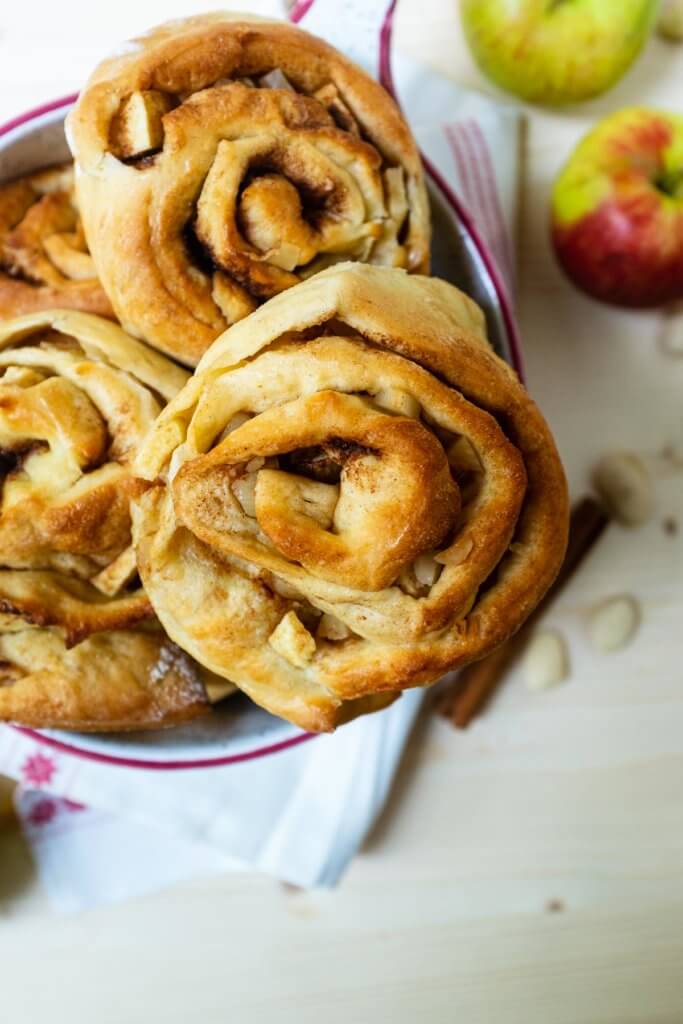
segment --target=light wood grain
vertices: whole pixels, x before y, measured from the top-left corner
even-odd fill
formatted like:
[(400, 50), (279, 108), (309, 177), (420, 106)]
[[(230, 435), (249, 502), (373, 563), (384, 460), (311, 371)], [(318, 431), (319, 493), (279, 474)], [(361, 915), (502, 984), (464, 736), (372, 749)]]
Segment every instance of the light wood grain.
[[(520, 233), (520, 310), (530, 385), (557, 432), (575, 494), (584, 489), (593, 459), (609, 447), (632, 448), (646, 456), (656, 477), (657, 517), (641, 532), (613, 529), (547, 619), (570, 641), (571, 681), (548, 694), (528, 694), (516, 672), (483, 720), (462, 736), (437, 719), (422, 722), (407, 754), (390, 806), (339, 891), (296, 895), (258, 877), (230, 876), (74, 918), (51, 918), (16, 835), (0, 840), (0, 1002), (3, 1018), (15, 1023), (108, 1022), (292, 1022), (522, 1024), (681, 1024), (683, 1013), (683, 683), (680, 662), (683, 609), (683, 538), (665, 535), (661, 520), (683, 510), (683, 476), (657, 455), (666, 444), (683, 448), (683, 360), (666, 359), (657, 346), (659, 317), (613, 312), (579, 296), (556, 270), (546, 236), (549, 185), (574, 142), (597, 115), (635, 101), (675, 108), (683, 86), (683, 50), (654, 39), (637, 68), (609, 96), (575, 110), (529, 113)], [(182, 0), (89, 4), (64, 1), (39, 8), (17, 5), (0, 13), (0, 119), (78, 86), (96, 56), (117, 40), (155, 21), (205, 6)], [(471, 86), (492, 92), (472, 64), (461, 37), (454, 0), (401, 0), (397, 20), (397, 45)], [(635, 645), (616, 655), (600, 658), (587, 647), (586, 611), (608, 593), (633, 592), (643, 604), (644, 620)]]

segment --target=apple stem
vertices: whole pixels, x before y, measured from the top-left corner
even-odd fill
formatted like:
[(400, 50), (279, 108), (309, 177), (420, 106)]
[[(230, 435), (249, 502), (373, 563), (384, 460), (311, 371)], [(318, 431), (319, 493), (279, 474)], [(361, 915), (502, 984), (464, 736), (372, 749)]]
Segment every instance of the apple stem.
[(654, 183), (657, 189), (666, 195), (673, 198), (679, 198), (679, 191), (683, 182), (683, 169), (662, 174)]

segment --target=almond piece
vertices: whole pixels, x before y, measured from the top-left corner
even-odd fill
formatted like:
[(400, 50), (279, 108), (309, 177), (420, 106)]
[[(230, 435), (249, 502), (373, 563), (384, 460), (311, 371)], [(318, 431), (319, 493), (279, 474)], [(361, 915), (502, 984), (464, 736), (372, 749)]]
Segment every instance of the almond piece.
[(553, 688), (563, 681), (568, 676), (569, 664), (567, 649), (563, 637), (556, 631), (548, 630), (535, 634), (531, 640), (525, 653), (523, 666), (526, 685), (528, 689), (538, 692)]
[(593, 609), (589, 622), (589, 631), (593, 647), (601, 653), (609, 653), (625, 647), (636, 633), (641, 617), (639, 604), (632, 596), (622, 595), (608, 599)]

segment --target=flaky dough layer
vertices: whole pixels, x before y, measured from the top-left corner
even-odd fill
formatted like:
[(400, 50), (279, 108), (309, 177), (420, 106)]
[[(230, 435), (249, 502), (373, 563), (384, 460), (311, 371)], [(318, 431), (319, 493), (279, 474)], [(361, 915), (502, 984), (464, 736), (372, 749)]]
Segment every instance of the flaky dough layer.
[(75, 198), (73, 168), (69, 163), (44, 169), (0, 185), (0, 319), (54, 307), (75, 309), (113, 317), (112, 307), (97, 277), (92, 259), (88, 251)]
[(161, 408), (185, 383), (188, 374), (105, 319), (64, 309), (29, 314), (0, 324), (0, 462), (2, 477), (0, 501), (0, 717), (30, 725), (95, 730), (143, 728), (174, 724), (195, 716), (208, 707), (205, 673), (166, 638), (139, 583), (131, 536), (130, 499), (142, 486), (130, 471), (133, 458)]
[(206, 354), (192, 379), (159, 417), (135, 465), (149, 489), (134, 500), (134, 534), (142, 579), (159, 618), (173, 640), (211, 670), (232, 680), (258, 703), (308, 729), (328, 730), (348, 717), (390, 702), (403, 688), (433, 682), (445, 672), (489, 653), (519, 627), (551, 584), (564, 556), (568, 525), (568, 500), (563, 470), (547, 424), (513, 372), (486, 343), (482, 312), (462, 293), (446, 283), (393, 270), (348, 264), (328, 270), (276, 297), (225, 333)]
[(105, 60), (92, 75), (68, 121), (68, 133), (78, 170), (78, 193), (86, 234), (100, 278), (125, 329), (192, 366), (217, 336), (264, 301), (331, 264), (348, 259), (427, 272), (430, 234), (428, 205), (419, 155), (409, 130), (393, 100), (374, 80), (327, 44), (291, 24), (214, 13), (169, 23), (128, 44), (120, 55)]

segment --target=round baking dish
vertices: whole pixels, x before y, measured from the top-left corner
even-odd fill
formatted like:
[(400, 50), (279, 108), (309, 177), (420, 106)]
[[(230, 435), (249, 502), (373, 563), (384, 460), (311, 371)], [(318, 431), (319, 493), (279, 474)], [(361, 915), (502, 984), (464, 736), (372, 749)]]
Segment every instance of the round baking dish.
[[(40, 731), (14, 727), (51, 746), (87, 758), (128, 767), (168, 770), (228, 765), (270, 755), (313, 738), (290, 724), (272, 716), (240, 695), (220, 704), (208, 717), (189, 725), (166, 731), (110, 735), (85, 735), (48, 730)], [(511, 315), (491, 257), (464, 210), (439, 178), (437, 171), (427, 165), (434, 233), (432, 249), (433, 273), (456, 284), (474, 298), (485, 311), (490, 339), (499, 354), (521, 372), (519, 351)], [(50, 102), (19, 116), (0, 127), (0, 182), (70, 158), (64, 132), (64, 119), (76, 97), (68, 96)]]

